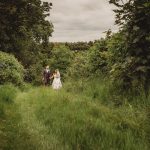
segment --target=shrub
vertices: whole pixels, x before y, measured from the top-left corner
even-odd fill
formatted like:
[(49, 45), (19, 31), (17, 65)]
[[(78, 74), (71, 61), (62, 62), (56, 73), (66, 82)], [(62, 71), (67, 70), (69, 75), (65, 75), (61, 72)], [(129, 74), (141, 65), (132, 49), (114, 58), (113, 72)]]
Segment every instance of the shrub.
[(0, 52), (0, 84), (11, 83), (15, 84), (16, 85), (21, 85), (23, 83), (23, 79), (24, 71), (23, 67), (14, 56), (3, 52)]
[(83, 78), (83, 79), (89, 76), (90, 74), (89, 70), (88, 72), (88, 69), (87, 60), (88, 62), (87, 58), (87, 54), (84, 52), (81, 53), (81, 52), (77, 54), (76, 55), (73, 61), (72, 62), (70, 67), (68, 68), (67, 73), (67, 77), (75, 78), (75, 79), (79, 78)]
[(89, 71), (93, 74), (98, 73), (96, 74), (103, 73), (107, 73), (108, 68), (107, 67), (107, 60), (108, 56), (107, 47), (105, 39), (100, 39), (102, 40), (98, 41), (89, 49), (88, 54), (88, 59)]
[(26, 71), (25, 77), (25, 81), (26, 81), (33, 84), (34, 85), (41, 85), (42, 83), (42, 74), (43, 68), (42, 64), (38, 62), (38, 63), (31, 65)]
[(63, 77), (65, 75), (68, 67), (69, 67), (73, 57), (73, 55), (70, 49), (64, 45), (55, 45), (52, 51), (52, 57), (50, 61), (50, 67), (52, 70), (57, 69), (59, 69)]

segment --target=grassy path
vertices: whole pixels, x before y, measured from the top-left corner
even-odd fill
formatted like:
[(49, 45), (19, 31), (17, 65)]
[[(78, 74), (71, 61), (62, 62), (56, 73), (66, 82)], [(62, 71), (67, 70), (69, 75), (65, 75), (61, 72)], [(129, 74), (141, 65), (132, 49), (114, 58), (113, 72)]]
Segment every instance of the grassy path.
[[(48, 131), (47, 129), (43, 123), (39, 121), (35, 115), (36, 107), (36, 100), (35, 102), (33, 98), (33, 100), (29, 102), (25, 97), (26, 97), (27, 93), (19, 93), (16, 99), (16, 103), (18, 104), (19, 108), (19, 112), (21, 115), (22, 119), (22, 123), (24, 127), (28, 132), (32, 139), (34, 139), (34, 143), (36, 144), (36, 149), (41, 150), (55, 150), (55, 146), (57, 145), (57, 148), (59, 144), (58, 144), (56, 139), (53, 137), (55, 136), (51, 137), (48, 135)], [(59, 148), (60, 150), (62, 149), (60, 148)]]
[(29, 133), (23, 125), (22, 122), (22, 118), (19, 111), (18, 110), (18, 106), (20, 106), (20, 104), (18, 105), (13, 101), (16, 95), (16, 93), (18, 93), (15, 88), (8, 85), (9, 86), (5, 85), (7, 86), (0, 87), (0, 150), (35, 150), (36, 148), (36, 144)]

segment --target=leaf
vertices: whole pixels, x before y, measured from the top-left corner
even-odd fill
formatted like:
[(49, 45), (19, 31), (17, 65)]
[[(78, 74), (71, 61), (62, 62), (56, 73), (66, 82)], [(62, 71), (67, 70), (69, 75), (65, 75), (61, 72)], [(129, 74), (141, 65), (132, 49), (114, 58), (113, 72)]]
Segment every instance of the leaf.
[(138, 31), (140, 28), (137, 26), (133, 26), (133, 30), (136, 31)]
[(145, 8), (146, 7), (150, 7), (150, 2), (146, 2), (148, 3), (144, 3)]
[(136, 68), (136, 71), (138, 71), (146, 73), (148, 69), (149, 71), (150, 67), (144, 66), (140, 66)]

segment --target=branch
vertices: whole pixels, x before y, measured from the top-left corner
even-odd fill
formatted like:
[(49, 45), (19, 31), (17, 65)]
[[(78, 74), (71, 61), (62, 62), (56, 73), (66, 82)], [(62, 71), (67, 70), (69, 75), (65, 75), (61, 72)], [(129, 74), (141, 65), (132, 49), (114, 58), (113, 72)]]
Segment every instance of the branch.
[(123, 5), (124, 5), (124, 1), (122, 0), (121, 0)]
[[(118, 7), (122, 7), (124, 6), (120, 4), (115, 0), (109, 0), (109, 3), (112, 4), (116, 5)], [(122, 1), (123, 0), (121, 0), (121, 1)]]

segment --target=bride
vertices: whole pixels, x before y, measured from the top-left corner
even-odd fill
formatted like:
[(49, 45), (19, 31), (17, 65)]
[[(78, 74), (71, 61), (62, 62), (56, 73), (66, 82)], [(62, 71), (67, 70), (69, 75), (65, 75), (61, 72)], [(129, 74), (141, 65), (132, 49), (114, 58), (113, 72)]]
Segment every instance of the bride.
[(52, 88), (56, 90), (61, 88), (62, 86), (62, 84), (60, 78), (60, 73), (58, 69), (56, 69), (52, 77), (53, 79), (54, 77), (52, 84)]

